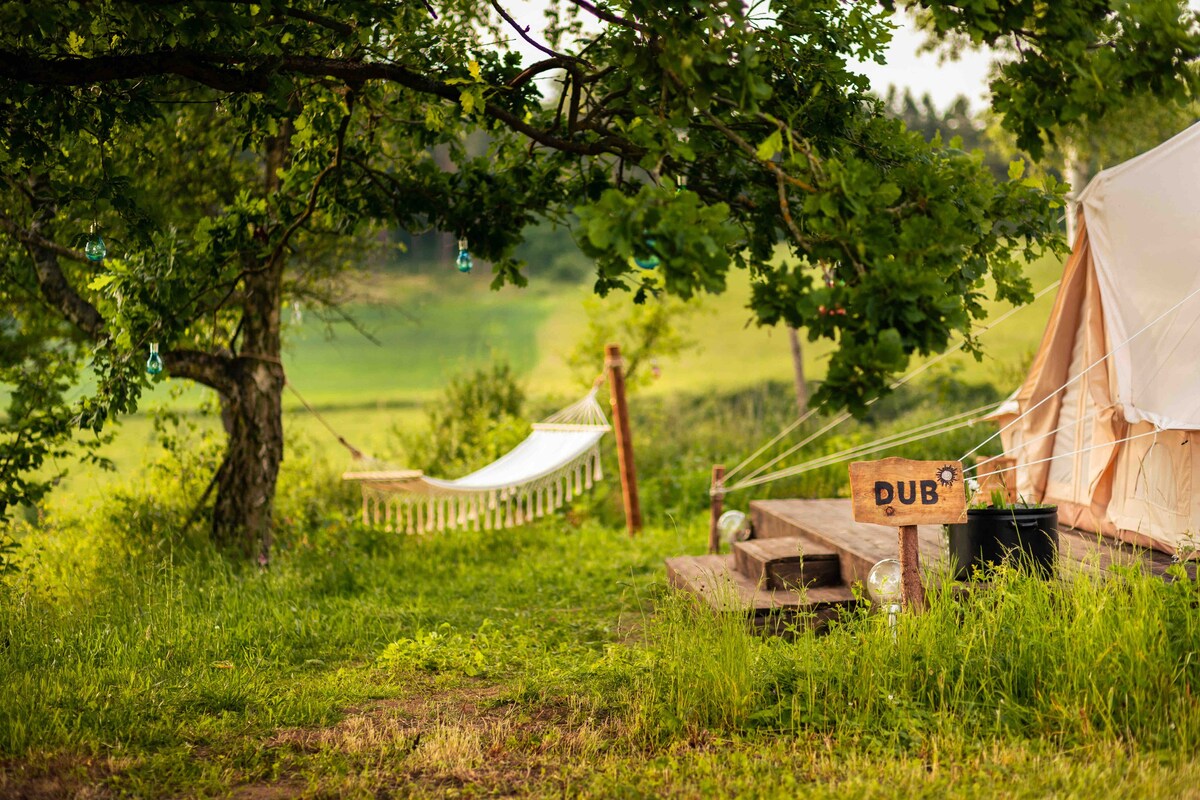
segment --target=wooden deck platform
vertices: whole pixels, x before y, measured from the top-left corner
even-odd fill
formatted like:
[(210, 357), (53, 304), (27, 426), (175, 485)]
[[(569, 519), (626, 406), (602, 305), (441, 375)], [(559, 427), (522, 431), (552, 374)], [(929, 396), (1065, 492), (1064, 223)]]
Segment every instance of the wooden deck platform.
[[(820, 625), (854, 603), (852, 584), (865, 580), (870, 569), (878, 560), (897, 557), (898, 537), (896, 528), (854, 522), (849, 499), (752, 501), (750, 505), (754, 539), (735, 544), (731, 555), (682, 556), (666, 560), (668, 578), (676, 588), (692, 593), (718, 610), (747, 613), (755, 628), (773, 633), (797, 622)], [(1169, 555), (1124, 544), (1071, 529), (1059, 529), (1059, 571), (1065, 575), (1074, 572), (1102, 573), (1116, 566), (1138, 567), (1161, 576), (1172, 562)], [(947, 547), (942, 526), (919, 526), (918, 533), (922, 568), (926, 573), (946, 567)], [(1195, 578), (1195, 564), (1191, 564), (1188, 573)]]

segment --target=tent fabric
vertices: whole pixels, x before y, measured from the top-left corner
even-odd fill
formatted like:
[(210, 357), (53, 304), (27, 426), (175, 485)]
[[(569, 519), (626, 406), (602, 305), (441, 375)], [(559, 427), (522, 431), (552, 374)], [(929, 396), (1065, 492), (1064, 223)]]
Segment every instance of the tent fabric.
[(1200, 499), (1193, 490), (1193, 476), (1200, 471), (1200, 371), (1194, 360), (1200, 352), (1200, 227), (1193, 222), (1200, 218), (1200, 124), (1150, 152), (1096, 176), (1081, 196), (1080, 228), (1043, 339), (1026, 380), (1016, 394), (1016, 407), (997, 417), (1006, 454), (1017, 461), (1017, 494), (1026, 500), (1058, 504), (1061, 524), (1099, 532), (1139, 545), (1175, 552), (1200, 535)]
[(1200, 127), (1196, 124), (1155, 149), (1095, 176), (1079, 198), (1090, 231), (1094, 269), (1100, 286), (1108, 336), (1114, 346), (1136, 338), (1115, 350), (1112, 357), (1116, 380), (1115, 395), (1129, 423), (1148, 421), (1163, 429), (1200, 429), (1200, 374), (1195, 361), (1200, 343), (1200, 296), (1196, 296), (1158, 323), (1151, 322), (1200, 286)]

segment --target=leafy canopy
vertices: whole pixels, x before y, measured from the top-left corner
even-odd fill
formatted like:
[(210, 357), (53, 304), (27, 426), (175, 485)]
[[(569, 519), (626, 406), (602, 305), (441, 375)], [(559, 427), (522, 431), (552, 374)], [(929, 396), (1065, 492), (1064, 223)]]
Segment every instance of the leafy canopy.
[[(526, 66), (505, 42), (530, 35), (500, 2), (323, 0), (34, 2), (0, 4), (0, 382), (18, 387), (3, 432), (5, 485), (74, 427), (99, 430), (110, 416), (132, 410), (147, 379), (142, 370), (148, 343), (161, 343), (168, 373), (230, 392), (247, 359), (279, 359), (278, 312), (282, 298), (337, 302), (333, 281), (377, 229), (442, 230), (467, 238), (474, 255), (492, 261), (496, 284), (525, 282), (513, 253), (525, 227), (538, 219), (577, 220), (576, 240), (595, 263), (597, 293), (662, 291), (682, 298), (724, 290), (730, 268), (747, 269), (755, 283), (750, 313), (761, 324), (787, 323), (838, 343), (817, 400), (860, 411), (914, 355), (940, 351), (954, 335), (970, 339), (988, 279), (1004, 301), (1030, 297), (1020, 262), (1057, 242), (1060, 187), (1049, 178), (994, 179), (978, 154), (920, 136), (886, 115), (851, 61), (883, 58), (893, 3), (786, 0), (748, 7), (730, 0), (619, 0), (604, 4), (565, 0), (552, 8), (539, 60)], [(1079, 1), (922, 3), (938, 36), (1022, 43), (993, 85), (997, 109), (1024, 147), (1036, 152), (1050, 130), (1102, 112), (1127, 88), (1180, 98), (1194, 87), (1184, 66), (1200, 46), (1193, 15), (1178, 3)], [(79, 250), (95, 222), (111, 254), (97, 265)], [(96, 387), (72, 406), (63, 395), (85, 365)], [(653, 282), (631, 262), (650, 249), (661, 261)], [(22, 409), (32, 391), (44, 399), (40, 423)], [(486, 132), (485, 153), (465, 146), (472, 131)]]

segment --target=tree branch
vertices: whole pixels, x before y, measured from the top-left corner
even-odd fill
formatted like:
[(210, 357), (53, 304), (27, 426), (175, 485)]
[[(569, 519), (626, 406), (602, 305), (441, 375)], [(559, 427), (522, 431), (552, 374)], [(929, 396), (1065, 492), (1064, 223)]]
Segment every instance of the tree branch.
[(330, 174), (340, 168), (342, 164), (343, 147), (345, 137), (353, 112), (355, 98), (351, 95), (347, 97), (348, 109), (339, 126), (336, 136), (336, 147), (333, 161), (320, 172), (312, 185), (304, 211), (290, 224), (267, 260), (267, 264), (276, 264), (282, 256), (283, 252), (289, 241), (299, 227), (311, 217), (315, 210), (321, 185)]
[(174, 377), (190, 379), (223, 393), (227, 394), (235, 390), (235, 385), (229, 376), (230, 357), (192, 349), (173, 349), (162, 353), (164, 367), (168, 374)]
[[(256, 69), (241, 71), (218, 65), (218, 60), (206, 54), (185, 50), (168, 50), (139, 54), (60, 58), (41, 58), (20, 52), (0, 51), (0, 77), (28, 84), (56, 86), (78, 86), (167, 74), (177, 75), (223, 91), (265, 91), (268, 87), (266, 75)], [(241, 64), (235, 59), (229, 58), (227, 64)]]
[(286, 8), (282, 13), (286, 16), (309, 22), (345, 36), (352, 35), (356, 29), (356, 25), (346, 23), (312, 12), (294, 8)]
[(587, 11), (599, 19), (627, 28), (643, 33), (647, 33), (648, 29), (639, 23), (626, 19), (606, 10), (598, 8), (597, 6), (586, 0), (570, 0), (573, 4)]
[(15, 222), (4, 217), (0, 216), (0, 229), (5, 230), (24, 245), (28, 246), (34, 246), (77, 262), (86, 262), (87, 259), (83, 252), (59, 244), (18, 226)]
[(511, 27), (529, 44), (540, 51), (553, 58), (577, 63), (588, 64), (583, 59), (560, 53), (536, 41), (528, 35), (529, 28), (520, 26), (496, 0), (490, 0), (490, 4)]
[(560, 58), (548, 58), (534, 63), (510, 80), (506, 85), (508, 89), (514, 89), (527, 82), (538, 75), (553, 69), (567, 69), (567, 67)]
[(817, 189), (810, 184), (786, 173), (779, 165), (770, 160), (763, 160), (758, 157), (756, 149), (732, 129), (709, 111), (701, 108), (701, 113), (724, 135), (752, 159), (774, 174), (777, 180), (784, 181), (811, 194), (817, 193)]
[[(235, 56), (214, 56), (184, 49), (142, 54), (96, 56), (92, 58), (41, 58), (24, 53), (0, 50), (0, 77), (32, 85), (77, 86), (163, 75), (176, 75), (222, 91), (235, 92), (261, 92), (266, 90), (271, 73), (336, 78), (351, 86), (369, 81), (385, 81), (456, 103), (460, 101), (461, 92), (457, 87), (412, 71), (398, 64), (295, 55), (253, 63)], [(492, 102), (487, 102), (484, 113), (538, 143), (559, 151), (580, 155), (620, 154), (636, 160), (644, 150), (628, 142), (611, 137), (598, 142), (585, 143), (562, 137), (526, 122), (523, 118)], [(243, 71), (231, 67), (244, 66)]]
[(32, 226), (28, 231), (27, 249), (34, 262), (36, 278), (43, 298), (53, 307), (59, 310), (68, 321), (92, 340), (102, 341), (108, 338), (105, 321), (97, 309), (80, 295), (67, 279), (58, 262), (58, 253), (53, 249), (43, 247), (40, 242), (47, 241), (42, 232), (58, 212), (56, 205), (44, 192), (48, 181), (45, 176), (36, 176), (31, 183), (31, 192), (34, 214)]

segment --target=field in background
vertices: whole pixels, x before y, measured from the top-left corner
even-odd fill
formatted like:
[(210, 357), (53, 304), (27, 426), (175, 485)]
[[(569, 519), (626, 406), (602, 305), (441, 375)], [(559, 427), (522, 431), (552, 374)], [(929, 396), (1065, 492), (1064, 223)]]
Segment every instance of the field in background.
[[(399, 460), (396, 431), (423, 425), (422, 406), (436, 398), (450, 376), (500, 358), (511, 363), (534, 400), (566, 401), (579, 395), (586, 385), (567, 368), (566, 355), (583, 336), (587, 323), (582, 301), (591, 296), (589, 287), (532, 281), (527, 289), (490, 290), (488, 272), (480, 270), (468, 276), (367, 276), (355, 287), (359, 301), (346, 309), (354, 323), (338, 318), (321, 319), (312, 309), (287, 312), (284, 359), (289, 380), (335, 430), (361, 449), (384, 460)], [(730, 391), (771, 381), (791, 383), (791, 355), (784, 330), (754, 326), (748, 309), (749, 283), (739, 272), (724, 295), (700, 299), (701, 310), (684, 325), (697, 347), (676, 359), (661, 362), (661, 376), (643, 391), (650, 396)], [(960, 380), (993, 384), (1005, 392), (1016, 386), (1039, 340), (1055, 296), (1052, 292), (981, 338), (987, 353), (982, 363), (960, 353), (944, 360), (929, 374), (952, 374)], [(116, 463), (121, 480), (133, 475), (159, 448), (149, 416), (140, 413), (124, 420), (116, 440), (104, 453)], [(335, 465), (349, 464), (348, 456), (323, 425), (290, 392), (284, 395), (286, 432), (310, 440), (317, 451)], [(49, 501), (51, 509), (85, 508), (111, 484), (115, 475), (79, 465), (59, 464), (71, 472)], [(196, 409), (206, 392), (192, 386), (174, 399), (167, 381), (148, 394), (142, 408)], [(831, 344), (803, 342), (808, 380), (821, 380)], [(1056, 280), (1061, 268), (1059, 262), (1048, 259), (1030, 265), (1029, 276), (1036, 291)], [(628, 304), (629, 294), (613, 294), (605, 303)], [(989, 304), (991, 320), (1005, 312), (1008, 306)], [(602, 365), (602, 354), (596, 354), (597, 373)], [(214, 426), (209, 417), (199, 424)]]

